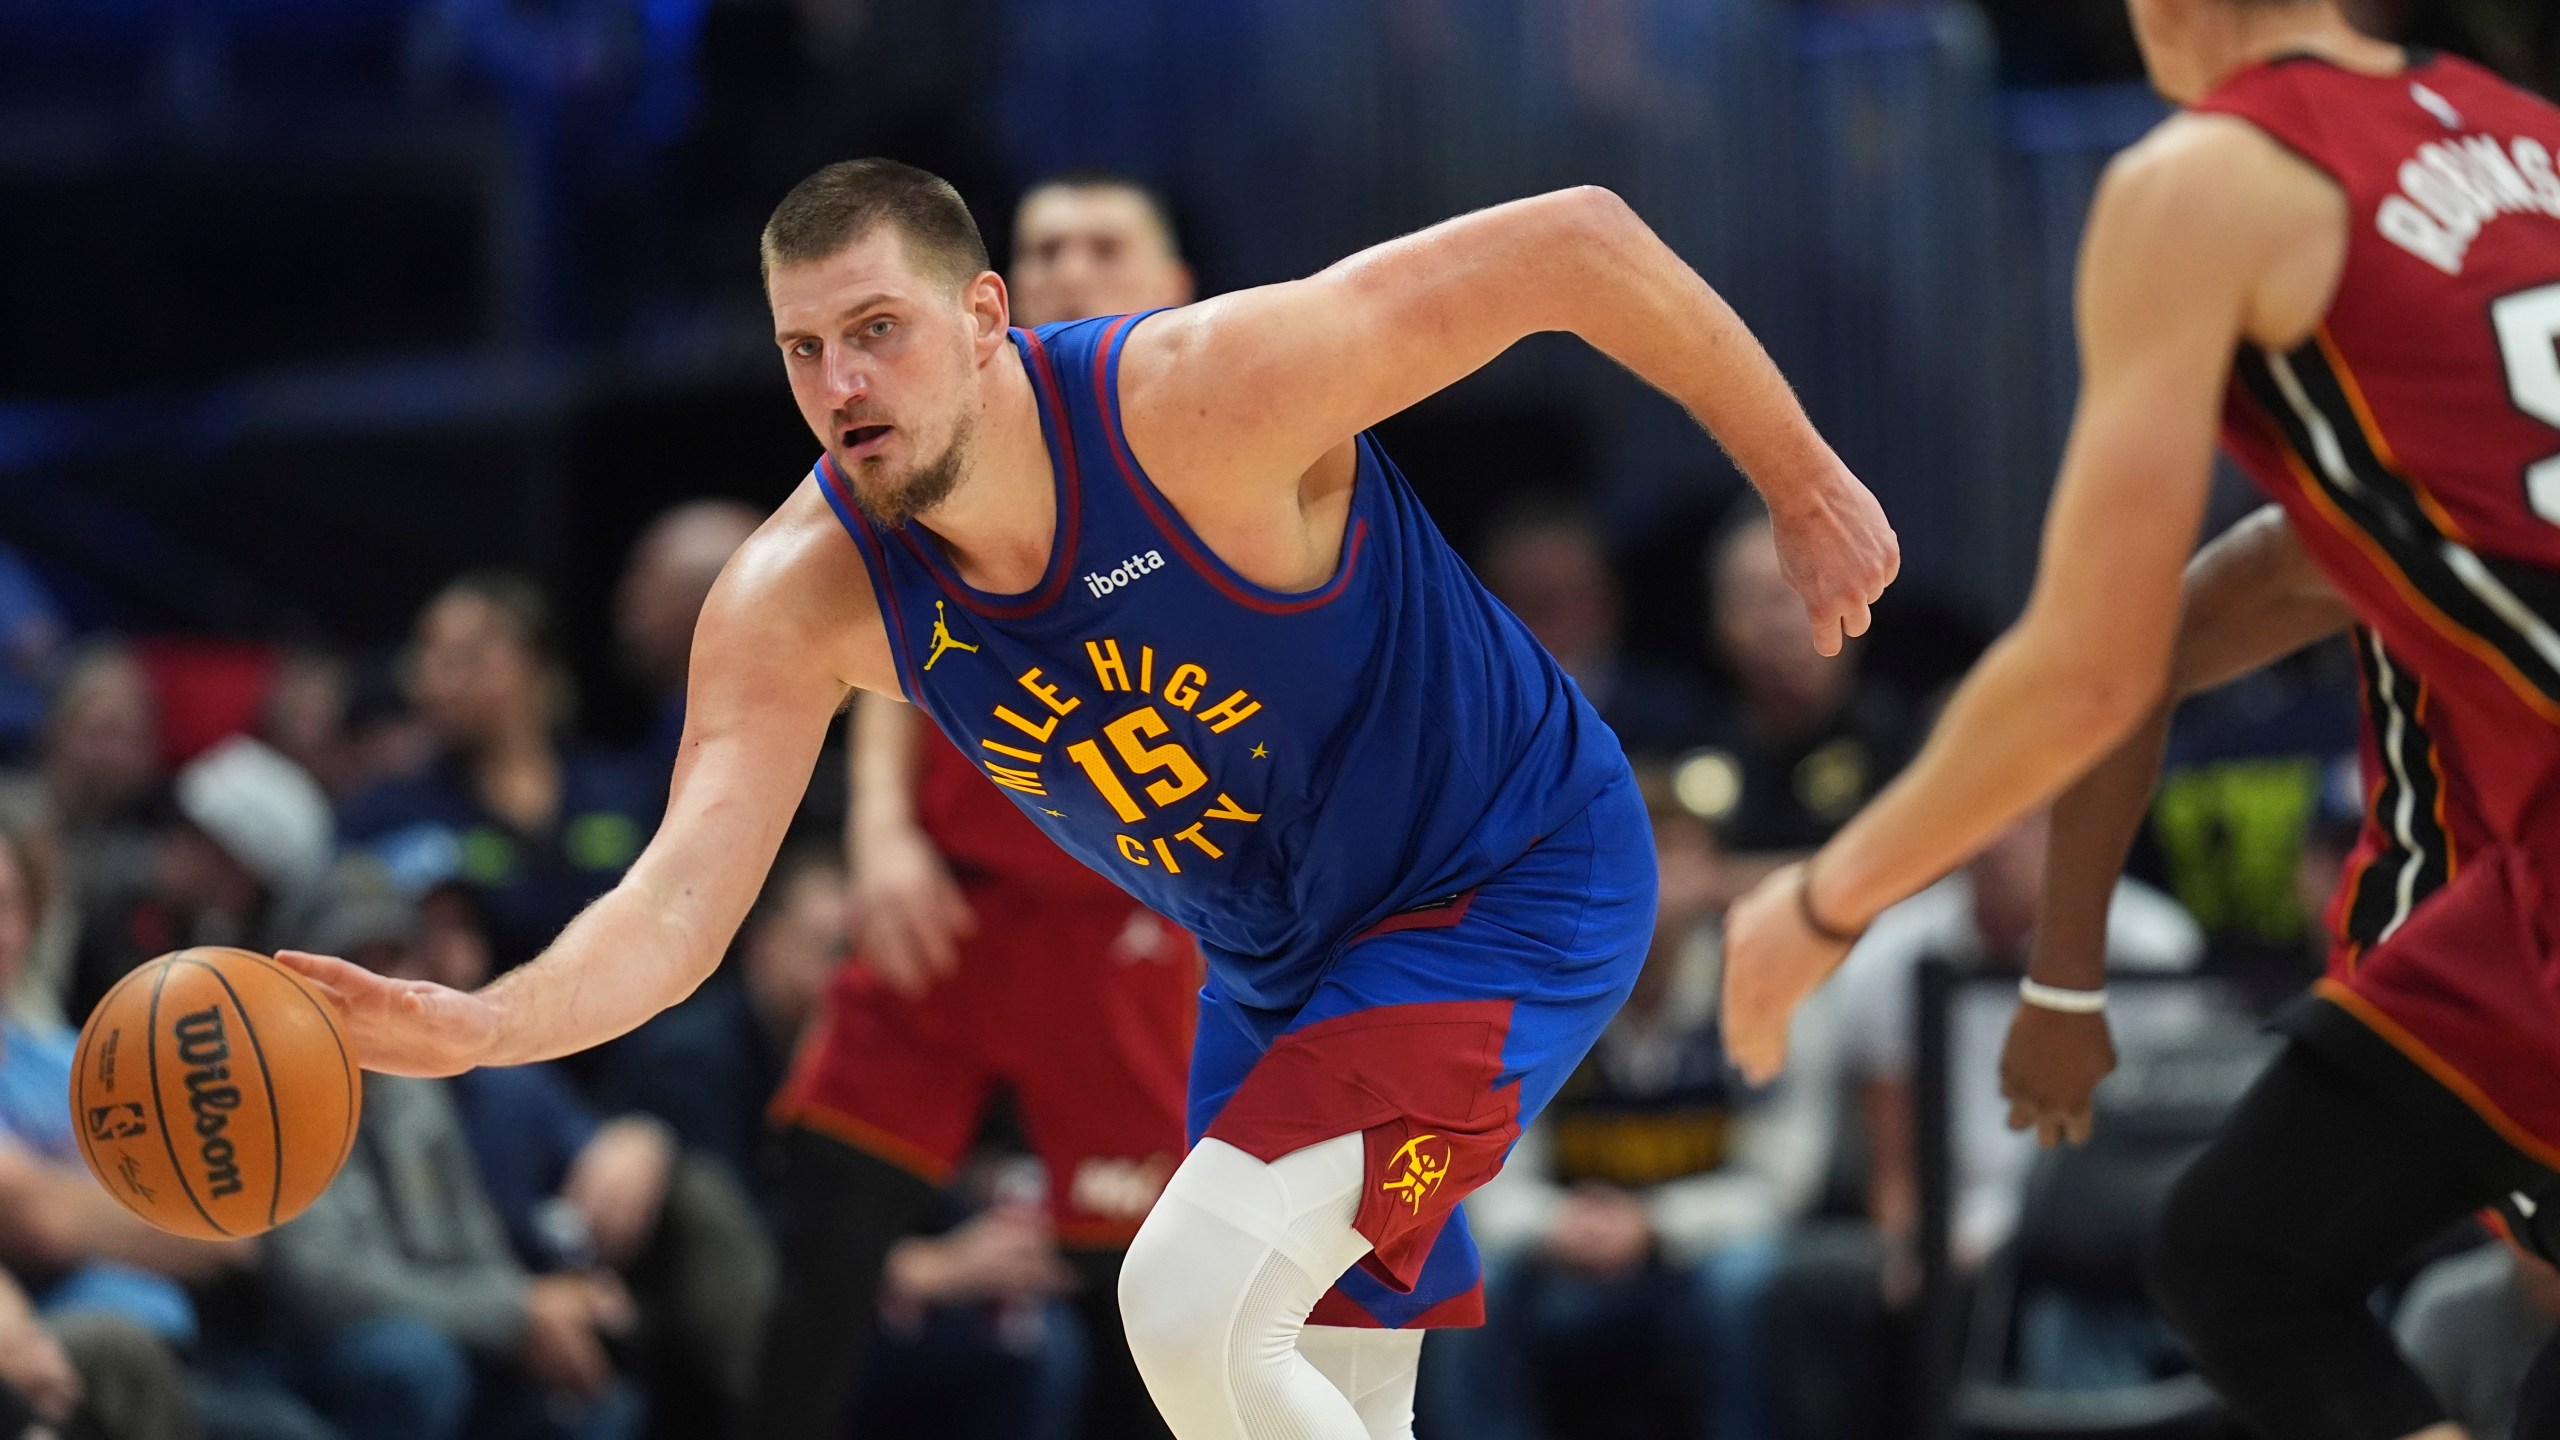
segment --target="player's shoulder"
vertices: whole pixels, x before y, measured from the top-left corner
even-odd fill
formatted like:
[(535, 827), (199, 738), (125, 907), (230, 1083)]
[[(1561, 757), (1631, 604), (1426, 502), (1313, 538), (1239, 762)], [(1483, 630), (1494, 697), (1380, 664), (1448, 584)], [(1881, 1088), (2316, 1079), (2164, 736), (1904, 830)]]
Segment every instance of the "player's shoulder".
[(2101, 180), (2099, 200), (2120, 205), (2222, 207), (2248, 197), (2253, 181), (2294, 168), (2315, 175), (2319, 172), (2264, 128), (2233, 113), (2190, 109), (2169, 117), (2110, 161)]
[(870, 688), (890, 688), (886, 643), (880, 634), (880, 595), (851, 527), (863, 523), (854, 512), (838, 513), (814, 468), (731, 557), (705, 601), (696, 630), (696, 652), (718, 666), (749, 666), (771, 675), (777, 666), (824, 667), (840, 680)]
[(2342, 223), (2345, 193), (2330, 176), (2266, 131), (2235, 115), (2191, 110), (2170, 118), (2109, 163), (2092, 206), (2089, 243), (2098, 252), (2184, 283), (2223, 274), (2254, 274), (2268, 261)]

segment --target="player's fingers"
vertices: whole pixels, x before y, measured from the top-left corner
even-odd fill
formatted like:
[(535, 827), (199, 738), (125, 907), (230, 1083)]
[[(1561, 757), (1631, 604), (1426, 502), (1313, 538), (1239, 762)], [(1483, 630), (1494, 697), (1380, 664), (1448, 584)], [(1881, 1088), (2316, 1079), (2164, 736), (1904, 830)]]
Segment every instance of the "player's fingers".
[(2065, 1136), (2069, 1143), (2076, 1145), (2084, 1143), (2090, 1138), (2093, 1126), (2093, 1108), (2084, 1104), (2071, 1112), (2065, 1118), (2063, 1127)]
[(946, 924), (952, 933), (962, 938), (974, 937), (978, 930), (978, 920), (974, 909), (958, 885), (945, 883), (941, 892), (941, 904)]
[(1869, 605), (1863, 601), (1848, 606), (1842, 623), (1846, 636), (1855, 637), (1864, 635), (1870, 627), (1872, 618)]
[(368, 991), (378, 991), (389, 983), (372, 972), (341, 959), (306, 952), (283, 950), (274, 956), (277, 963), (305, 978), (343, 1002)]
[(2035, 1117), (2028, 1105), (2024, 1102), (2013, 1098), (2008, 1106), (2006, 1124), (2010, 1131), (2025, 1131), (2036, 1123)]
[(2055, 1148), (2064, 1137), (2065, 1129), (2063, 1122), (2049, 1113), (2039, 1117), (2036, 1125), (2037, 1139), (2041, 1148)]
[(1840, 653), (1843, 643), (1840, 631), (1840, 618), (1837, 614), (1826, 611), (1813, 611), (1812, 615), (1814, 647), (1818, 654), (1827, 657), (1835, 656)]

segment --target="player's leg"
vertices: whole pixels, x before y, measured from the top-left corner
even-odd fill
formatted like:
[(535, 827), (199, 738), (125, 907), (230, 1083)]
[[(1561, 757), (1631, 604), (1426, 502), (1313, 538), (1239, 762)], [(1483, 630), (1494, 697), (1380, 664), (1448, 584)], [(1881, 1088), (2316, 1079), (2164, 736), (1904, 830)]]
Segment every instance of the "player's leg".
[(1371, 1248), (1353, 1226), (1366, 1167), (1364, 1138), (1353, 1132), (1265, 1162), (1217, 1139), (1204, 1140), (1180, 1166), (1133, 1243), (1123, 1269), (1120, 1296), (1129, 1347), (1156, 1403), (1178, 1440), (1363, 1440), (1370, 1433), (1352, 1402), (1298, 1348), (1307, 1317), (1338, 1276)]
[(1306, 1359), (1352, 1402), (1371, 1440), (1413, 1440), (1414, 1404), (1425, 1330), (1380, 1330), (1308, 1324), (1300, 1334), (1299, 1349)]
[(889, 1250), (914, 1229), (936, 1191), (928, 1181), (818, 1130), (795, 1126), (784, 1132), (776, 1238), (782, 1277), (766, 1326), (756, 1384), (743, 1433), (767, 1440), (832, 1440), (842, 1432), (844, 1407), (858, 1384), (876, 1332), (880, 1283)]
[(1410, 1380), (1387, 1354), (1352, 1356), (1320, 1334), (1313, 1348), (1331, 1360), (1377, 1359), (1380, 1384), (1350, 1366), (1368, 1412), (1312, 1362), (1301, 1345), (1310, 1320), (1395, 1330), (1478, 1321), (1481, 1266), (1456, 1203), (1497, 1170), (1510, 1144), (1594, 1042), (1639, 970), (1656, 900), (1649, 830), (1630, 781), (1472, 894), (1417, 909), (1351, 943), (1304, 1006), (1286, 1016), (1205, 996), (1193, 1061), (1193, 1124), (1209, 1133), (1179, 1168), (1131, 1250), (1121, 1292), (1133, 1354), (1179, 1440), (1360, 1440), (1394, 1431), (1410, 1404)]
[(889, 1250), (914, 1229), (938, 1187), (965, 1154), (982, 1119), (994, 1080), (957, 1039), (971, 1019), (972, 994), (958, 981), (944, 984), (916, 1003), (893, 997), (862, 972), (851, 972), (829, 994), (820, 1033), (806, 1050), (775, 1109), (783, 1130), (776, 1246), (783, 1263), (743, 1433), (761, 1440), (836, 1440), (876, 1332), (880, 1287)]
[(1126, 1250), (1184, 1150), (1184, 1084), (1201, 975), (1197, 951), (1177, 928), (1115, 894), (1098, 903), (1045, 901), (1018, 924), (1001, 906), (981, 904), (980, 946), (1004, 944), (1010, 957), (1007, 1017), (996, 1058), (1011, 1087), (1026, 1136), (1051, 1175), (1051, 1203), (1059, 1244), (1081, 1283), (1073, 1299), (1087, 1338), (1085, 1380), (1076, 1434), (1080, 1440), (1147, 1440), (1167, 1433), (1127, 1348), (1117, 1296)]
[(2368, 1306), (2371, 1293), (2421, 1245), (2501, 1193), (2497, 1184), (2432, 1137), (2426, 1128), (2339, 1066), (2297, 1041), (2261, 1077), (2171, 1194), (2152, 1267), (2154, 1291), (2206, 1375), (2258, 1433), (2273, 1440), (2394, 1440), (2444, 1424), (2444, 1411)]

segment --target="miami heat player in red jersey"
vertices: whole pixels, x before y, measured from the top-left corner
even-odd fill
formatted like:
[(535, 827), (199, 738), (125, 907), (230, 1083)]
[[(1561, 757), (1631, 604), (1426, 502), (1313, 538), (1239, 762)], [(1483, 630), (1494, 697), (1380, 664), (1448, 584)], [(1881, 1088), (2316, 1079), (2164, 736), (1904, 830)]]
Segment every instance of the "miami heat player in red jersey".
[[(2172, 1193), (2156, 1253), (2153, 1288), (2204, 1372), (2261, 1435), (2367, 1439), (2459, 1435), (2365, 1303), (2410, 1251), (2471, 1211), (2519, 1195), (2518, 1214), (2538, 1212), (2560, 1161), (2560, 174), (2560, 111), (2463, 61), (2384, 45), (2352, 31), (2332, 0), (2131, 0), (2153, 82), (2188, 109), (2113, 164), (2092, 211), (2081, 280), (2084, 389), (2028, 613), (1968, 680), (1923, 758), (1816, 857), (1743, 900), (1729, 921), (1727, 1035), (1747, 1070), (1777, 1066), (1791, 1007), (1828, 972), (1859, 925), (2058, 792), (2048, 903), (2003, 1070), (2014, 1122), (2057, 1140), (2087, 1133), (2090, 1089), (2111, 1064), (2103, 1014), (2105, 899), (2157, 772), (2169, 701), (2352, 626), (2366, 667), (2371, 825), (2335, 911), (2340, 937), (2327, 979), (2282, 1018), (2290, 1043)], [(2216, 433), (2275, 504), (2196, 557), (2181, 603), (2180, 565), (2199, 525)], [(2560, 1390), (2560, 1361), (2547, 1356), (2529, 1390), (2528, 1412)]]
[[(1185, 1080), (1202, 966), (1192, 938), (1069, 855), (1034, 827), (983, 772), (904, 702), (869, 694), (855, 700), (851, 852), (861, 959), (842, 973), (774, 1111), (786, 1134), (786, 1269), (750, 1432), (763, 1440), (834, 1440), (888, 1254), (972, 1147), (1000, 1091), (1050, 1176), (1048, 1229), (1072, 1272), (1089, 1355), (1077, 1435), (1084, 1440), (1137, 1440), (1166, 1433), (1129, 1357), (1115, 1297), (1121, 1258), (1184, 1150)], [(1030, 325), (1188, 303), (1192, 285), (1163, 202), (1132, 180), (1096, 172), (1068, 174), (1030, 188), (1017, 208), (1011, 285), (1017, 321)]]

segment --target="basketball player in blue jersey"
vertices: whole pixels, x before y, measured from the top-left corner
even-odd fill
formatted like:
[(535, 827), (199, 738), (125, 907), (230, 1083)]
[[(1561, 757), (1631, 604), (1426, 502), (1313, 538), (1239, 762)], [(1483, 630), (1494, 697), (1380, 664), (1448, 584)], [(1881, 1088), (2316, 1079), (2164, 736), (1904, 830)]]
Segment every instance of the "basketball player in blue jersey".
[(571, 1054), (634, 1028), (709, 975), (753, 898), (849, 687), (915, 702), (1056, 842), (1198, 937), (1209, 963), (1190, 1084), (1193, 1146), (1126, 1257), (1120, 1292), (1130, 1346), (1159, 1409), (1182, 1440), (1406, 1437), (1422, 1328), (1476, 1320), (1478, 1260), (1455, 1209), (1557, 1089), (1628, 991), (1647, 948), (1655, 885), (1647, 819), (1618, 746), (1568, 679), (1455, 558), (1366, 428), (1476, 370), (1528, 333), (1571, 330), (1692, 410), (1764, 494), (1818, 650), (1859, 632), (1897, 565), (1895, 537), (1734, 313), (1614, 196), (1588, 188), (1501, 205), (1366, 251), (1311, 278), (1154, 313), (1016, 330), (967, 208), (943, 181), (871, 159), (827, 167), (790, 192), (764, 231), (763, 263), (785, 369), (824, 458), (728, 568), (699, 621), (682, 751), (664, 826), (621, 884), (565, 930), (545, 956), (474, 994), (387, 980), (321, 956), (292, 962), (339, 997), (367, 1067), (424, 1076)]

